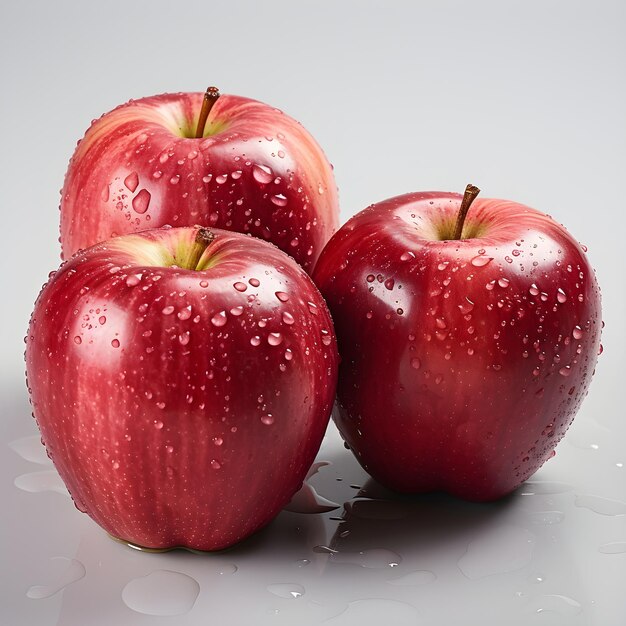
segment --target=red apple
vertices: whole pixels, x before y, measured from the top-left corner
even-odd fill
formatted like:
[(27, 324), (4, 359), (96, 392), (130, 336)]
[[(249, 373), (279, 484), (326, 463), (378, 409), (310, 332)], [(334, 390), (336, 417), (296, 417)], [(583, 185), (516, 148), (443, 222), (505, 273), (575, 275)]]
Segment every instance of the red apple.
[[(503, 200), (477, 199), (466, 218), (457, 220), (462, 197), (455, 193), (421, 192), (396, 197), (370, 206), (347, 222), (327, 244), (313, 275), (333, 315), (341, 358), (335, 419), (342, 434), (364, 468), (377, 480), (395, 490), (413, 493), (442, 490), (469, 500), (494, 500), (514, 490), (553, 454), (553, 449), (565, 433), (586, 394), (597, 358), (601, 331), (600, 295), (596, 279), (582, 246), (560, 225), (548, 216), (523, 205)], [(477, 189), (468, 187), (463, 208), (465, 214)], [(454, 232), (458, 220), (463, 235)]]
[(156, 229), (112, 239), (77, 254), (54, 274), (37, 299), (27, 338), (26, 362), (31, 401), (47, 450), (79, 509), (87, 513), (110, 534), (125, 541), (151, 548), (182, 546), (206, 551), (228, 547), (268, 523), (298, 490), (321, 443), (334, 398), (338, 358), (331, 320), (323, 299), (302, 268), (273, 245), (251, 237), (216, 229)]
[(251, 234), (270, 241), (292, 256), (308, 271), (312, 270), (324, 245), (338, 226), (338, 197), (332, 169), (316, 141), (299, 123), (275, 108), (251, 99), (230, 95), (220, 95), (210, 87), (203, 100), (203, 93), (166, 94), (128, 102), (94, 121), (78, 145), (69, 165), (62, 191), (61, 210), (62, 257), (66, 259), (78, 250), (114, 236), (165, 225), (190, 226), (198, 224)]

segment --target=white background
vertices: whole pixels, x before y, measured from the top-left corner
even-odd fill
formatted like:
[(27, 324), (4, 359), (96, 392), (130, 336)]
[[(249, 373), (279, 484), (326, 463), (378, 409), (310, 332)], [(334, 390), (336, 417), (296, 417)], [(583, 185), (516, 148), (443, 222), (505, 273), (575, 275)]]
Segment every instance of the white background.
[[(332, 624), (369, 623), (492, 623), (617, 625), (626, 622), (626, 554), (601, 554), (599, 545), (626, 540), (625, 515), (602, 515), (574, 505), (580, 493), (626, 501), (626, 430), (621, 402), (625, 348), (624, 175), (626, 168), (626, 5), (621, 1), (419, 2), (326, 1), (308, 2), (3, 2), (0, 6), (0, 193), (3, 241), (0, 314), (2, 385), (0, 492), (2, 496), (0, 615), (1, 624), (211, 623), (216, 617), (233, 624), (313, 623), (339, 615)], [(428, 569), (438, 576), (434, 582), (408, 589), (389, 584), (392, 572), (330, 562), (329, 556), (310, 553), (316, 533), (332, 535), (337, 524), (326, 516), (283, 515), (259, 543), (237, 549), (229, 559), (239, 568), (213, 597), (204, 557), (136, 554), (112, 543), (58, 493), (29, 494), (14, 487), (16, 476), (40, 469), (7, 447), (12, 440), (35, 433), (23, 383), (23, 337), (33, 302), (49, 271), (59, 265), (58, 222), (59, 189), (72, 150), (92, 119), (123, 101), (165, 91), (202, 91), (209, 85), (274, 104), (301, 121), (320, 142), (335, 167), (343, 221), (372, 202), (412, 190), (462, 190), (468, 181), (480, 186), (484, 196), (513, 199), (550, 213), (587, 246), (603, 292), (604, 348), (589, 395), (574, 426), (538, 478), (567, 483), (572, 489), (558, 494), (517, 498), (507, 504), (478, 509), (448, 500), (429, 500), (402, 517), (413, 522), (391, 527), (357, 528), (375, 548), (389, 548), (403, 556), (402, 571)], [(530, 508), (563, 512), (560, 523), (527, 525), (536, 539), (531, 562), (511, 572), (496, 572), (477, 581), (460, 574), (457, 562), (478, 534), (485, 539), (503, 519), (523, 527)], [(132, 578), (158, 568), (193, 572), (202, 588), (193, 610), (183, 618), (149, 618), (124, 606), (120, 590)], [(366, 479), (332, 429), (318, 458), (334, 462), (312, 480), (322, 494), (341, 503), (355, 495), (345, 483)], [(83, 559), (88, 575), (48, 600), (27, 599), (27, 589), (57, 576), (54, 556)], [(296, 600), (281, 599), (265, 588), (272, 582), (301, 583), (308, 591)], [(303, 544), (285, 542), (281, 528), (305, 528)], [(301, 558), (312, 560), (310, 570), (291, 566)], [(449, 522), (452, 528), (447, 536), (434, 531)], [(578, 607), (553, 596), (570, 598)]]

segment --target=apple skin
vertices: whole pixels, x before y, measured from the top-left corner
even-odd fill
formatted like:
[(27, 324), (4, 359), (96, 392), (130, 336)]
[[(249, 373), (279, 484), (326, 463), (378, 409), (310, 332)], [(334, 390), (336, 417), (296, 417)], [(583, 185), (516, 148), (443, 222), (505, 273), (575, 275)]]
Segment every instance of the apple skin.
[(563, 227), (542, 213), (514, 202), (479, 198), (472, 204), (463, 229), (463, 240), (439, 240), (452, 232), (462, 197), (455, 193), (423, 192), (400, 196), (372, 205), (348, 221), (326, 245), (313, 275), (332, 312), (341, 356), (335, 418), (339, 430), (363, 467), (379, 482), (399, 492), (444, 491), (468, 500), (489, 502), (513, 491), (548, 459), (572, 421), (588, 389), (597, 358), (601, 331), (601, 307), (598, 283), (582, 248)]
[(144, 98), (123, 104), (92, 123), (72, 156), (61, 193), (61, 232), (62, 258), (67, 259), (77, 251), (114, 236), (162, 226), (193, 226), (197, 224), (250, 234), (270, 241), (295, 258), (307, 271), (311, 271), (324, 245), (339, 226), (338, 194), (332, 169), (316, 141), (299, 123), (279, 110), (255, 100), (232, 95), (221, 95), (211, 110), (203, 138), (193, 138), (203, 99), (203, 93), (177, 93)]
[(52, 276), (37, 299), (26, 340), (27, 378), (31, 401), (46, 448), (79, 509), (89, 515), (112, 536), (150, 549), (180, 546), (201, 550), (218, 550), (234, 544), (268, 523), (287, 503), (300, 486), (318, 450), (328, 422), (335, 393), (338, 357), (331, 319), (318, 290), (300, 266), (273, 245), (248, 236), (215, 229), (216, 237), (206, 252), (213, 266), (201, 271), (160, 266), (171, 251), (188, 249), (197, 229), (156, 229), (115, 238), (78, 253)]

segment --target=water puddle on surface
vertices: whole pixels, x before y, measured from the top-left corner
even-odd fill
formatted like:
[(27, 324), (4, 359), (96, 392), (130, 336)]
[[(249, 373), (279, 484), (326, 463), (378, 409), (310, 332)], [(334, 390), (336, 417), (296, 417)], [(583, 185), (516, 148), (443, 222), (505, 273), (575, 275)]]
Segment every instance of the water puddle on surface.
[(531, 561), (535, 542), (535, 536), (526, 529), (511, 526), (497, 528), (489, 532), (486, 536), (478, 538), (470, 543), (466, 552), (458, 561), (458, 566), (464, 576), (470, 579), (477, 579), (496, 574), (500, 574), (518, 570), (526, 566)]
[(122, 599), (129, 608), (139, 613), (157, 616), (168, 616), (181, 615), (189, 612), (193, 607), (200, 591), (200, 587), (197, 581), (190, 576), (179, 572), (167, 570), (157, 570), (145, 576), (134, 579), (127, 583), (122, 592)]
[(600, 553), (607, 554), (619, 554), (626, 553), (626, 542), (613, 542), (601, 545), (598, 549)]
[(66, 565), (65, 567), (56, 578), (55, 582), (47, 585), (36, 585), (29, 588), (26, 593), (27, 597), (34, 599), (41, 599), (48, 598), (54, 595), (71, 584), (81, 579), (85, 576), (86, 572), (84, 565), (79, 560), (62, 557), (53, 557), (52, 561), (57, 561)]
[(398, 578), (391, 579), (387, 581), (390, 584), (398, 586), (418, 586), (428, 584), (434, 582), (437, 577), (432, 571), (426, 570), (415, 570), (417, 571), (410, 572)]
[(396, 502), (389, 500), (367, 499), (369, 500), (356, 500), (345, 503), (344, 507), (347, 514), (354, 516), (361, 519), (376, 520), (397, 520), (407, 517), (407, 506), (401, 502)]
[(564, 520), (565, 516), (563, 512), (555, 510), (551, 510), (547, 511), (534, 511), (527, 514), (529, 519), (532, 524), (541, 525), (548, 525), (559, 524)]
[(296, 599), (305, 594), (305, 589), (301, 585), (293, 583), (276, 583), (267, 586), (267, 590), (274, 595), (287, 599)]
[(402, 560), (401, 556), (394, 552), (383, 548), (368, 549), (363, 551), (353, 552), (346, 552), (335, 550), (327, 546), (319, 545), (313, 548), (314, 553), (329, 554), (329, 561), (337, 563), (357, 565), (361, 567), (374, 569), (377, 568), (396, 567)]
[(553, 595), (544, 595), (533, 598), (529, 601), (528, 608), (536, 613), (551, 612), (557, 613), (564, 616), (574, 616), (582, 613), (582, 607), (580, 603), (569, 597), (555, 594)]
[(327, 499), (320, 495), (313, 486), (308, 483), (308, 480), (318, 472), (323, 467), (330, 465), (330, 462), (322, 461), (313, 464), (309, 471), (301, 488), (293, 497), (284, 510), (291, 512), (307, 514), (312, 514), (328, 512), (339, 508), (340, 504)]
[(565, 493), (573, 491), (573, 487), (565, 483), (549, 481), (528, 481), (520, 486), (514, 495), (521, 496), (544, 495), (551, 495)]
[(22, 458), (30, 462), (42, 465), (51, 465), (52, 463), (46, 452), (44, 445), (42, 444), (40, 435), (34, 435), (20, 438), (8, 444), (9, 447), (18, 455)]
[(407, 603), (395, 600), (377, 598), (353, 600), (342, 613), (322, 623), (333, 626), (352, 626), (356, 624), (390, 624), (394, 626), (414, 626), (418, 623), (419, 613), (415, 607)]
[(581, 508), (586, 508), (601, 515), (612, 516), (626, 515), (626, 503), (598, 496), (590, 495), (578, 495), (575, 499), (575, 505)]
[(21, 490), (31, 493), (53, 492), (61, 494), (69, 498), (70, 496), (62, 480), (56, 470), (51, 469), (19, 475), (14, 481), (14, 485)]

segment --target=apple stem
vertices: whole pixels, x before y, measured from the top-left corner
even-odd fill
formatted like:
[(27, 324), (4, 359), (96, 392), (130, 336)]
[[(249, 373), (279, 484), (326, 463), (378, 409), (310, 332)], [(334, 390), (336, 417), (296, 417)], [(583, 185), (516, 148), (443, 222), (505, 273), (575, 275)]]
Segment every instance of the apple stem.
[(202, 106), (196, 129), (195, 138), (202, 138), (204, 133), (205, 126), (210, 112), (215, 103), (221, 95), (217, 87), (212, 86), (207, 88), (206, 92), (205, 92)]
[(199, 227), (196, 233), (195, 238), (190, 250), (185, 267), (188, 269), (197, 269), (199, 262), (208, 246), (215, 240), (216, 236), (211, 230), (205, 227)]
[(464, 223), (468, 212), (474, 200), (480, 192), (479, 188), (469, 183), (466, 187), (462, 201), (459, 210), (452, 239), (457, 240), (461, 239)]

